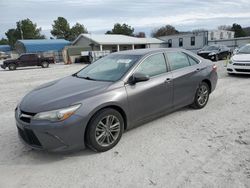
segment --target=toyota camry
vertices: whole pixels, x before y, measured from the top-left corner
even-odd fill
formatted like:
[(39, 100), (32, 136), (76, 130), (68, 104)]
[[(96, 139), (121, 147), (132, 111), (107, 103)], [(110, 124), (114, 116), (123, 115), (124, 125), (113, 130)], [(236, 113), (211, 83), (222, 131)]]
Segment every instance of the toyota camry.
[(27, 94), (17, 106), (15, 110), (15, 116), (18, 133), (22, 141), (32, 148), (54, 152), (78, 150), (87, 147), (95, 151), (101, 152), (106, 151), (114, 147), (120, 140), (123, 132), (137, 126), (182, 107), (189, 106), (198, 109), (205, 107), (209, 99), (209, 96), (216, 87), (217, 79), (217, 68), (210, 60), (206, 60), (188, 51), (181, 49), (140, 49), (113, 53), (98, 60), (72, 75), (66, 77), (40, 86)]

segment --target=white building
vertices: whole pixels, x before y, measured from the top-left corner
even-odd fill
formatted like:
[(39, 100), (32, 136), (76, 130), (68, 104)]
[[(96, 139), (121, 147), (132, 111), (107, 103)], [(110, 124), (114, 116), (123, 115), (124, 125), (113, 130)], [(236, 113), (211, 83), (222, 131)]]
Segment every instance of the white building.
[(77, 37), (77, 39), (71, 44), (75, 46), (80, 46), (84, 48), (91, 48), (91, 49), (96, 51), (101, 50), (99, 51), (108, 50), (111, 52), (134, 49), (147, 48), (156, 48), (165, 47), (166, 45), (164, 41), (159, 39), (153, 38), (140, 38), (122, 35), (112, 34), (82, 34)]
[(234, 36), (235, 32), (231, 31), (223, 30), (210, 30), (212, 31), (208, 31), (208, 41), (217, 40), (230, 39), (234, 38)]
[(211, 41), (216, 40), (225, 40), (234, 38), (234, 32), (230, 31), (222, 30), (213, 30), (211, 31), (207, 31), (193, 32), (181, 34), (165, 36), (159, 37), (159, 39), (163, 40), (167, 43), (167, 47), (172, 48), (170, 47), (177, 48), (182, 48), (193, 51), (197, 51), (197, 50), (202, 48), (206, 45), (208, 45)]

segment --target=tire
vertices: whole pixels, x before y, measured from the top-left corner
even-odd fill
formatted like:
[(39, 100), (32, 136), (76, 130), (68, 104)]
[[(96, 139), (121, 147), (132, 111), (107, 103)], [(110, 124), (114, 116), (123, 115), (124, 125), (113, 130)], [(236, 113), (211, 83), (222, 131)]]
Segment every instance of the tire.
[(49, 63), (45, 61), (41, 63), (42, 68), (48, 68), (49, 67)]
[(117, 111), (113, 109), (109, 108), (98, 111), (93, 117), (92, 117), (88, 125), (85, 136), (86, 140), (86, 145), (91, 149), (94, 151), (99, 152), (104, 152), (111, 149), (112, 148), (118, 143), (122, 135), (124, 128), (124, 120), (121, 114)]
[(202, 82), (197, 89), (194, 100), (193, 104), (190, 106), (193, 107), (195, 109), (200, 109), (206, 106), (207, 103), (209, 99), (210, 89), (207, 83), (203, 82)]
[(8, 65), (9, 70), (14, 71), (12, 70), (16, 70), (16, 64), (11, 63), (11, 64)]

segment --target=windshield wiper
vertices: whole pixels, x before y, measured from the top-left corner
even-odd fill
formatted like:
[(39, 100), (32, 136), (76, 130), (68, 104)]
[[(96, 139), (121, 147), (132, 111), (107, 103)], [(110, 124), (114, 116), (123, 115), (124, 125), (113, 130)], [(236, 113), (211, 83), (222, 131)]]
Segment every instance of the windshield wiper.
[(78, 76), (77, 73), (75, 73), (71, 75), (74, 77), (81, 78), (88, 80), (97, 80), (93, 78), (91, 78), (88, 76), (83, 77), (85, 76)]
[(81, 77), (79, 78), (83, 78), (87, 80), (97, 80), (92, 78), (91, 78), (87, 76), (85, 77)]

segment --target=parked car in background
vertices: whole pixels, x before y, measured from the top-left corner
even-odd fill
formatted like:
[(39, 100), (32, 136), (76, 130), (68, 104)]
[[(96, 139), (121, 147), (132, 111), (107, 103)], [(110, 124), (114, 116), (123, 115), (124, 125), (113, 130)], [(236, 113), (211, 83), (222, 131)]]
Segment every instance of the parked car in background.
[(228, 58), (230, 58), (230, 57), (232, 53), (231, 54), (231, 49), (224, 45), (208, 45), (210, 46), (206, 46), (196, 53), (200, 56), (206, 59), (209, 59), (213, 61), (216, 61)]
[(43, 68), (48, 68), (50, 63), (54, 63), (54, 58), (52, 57), (42, 57), (38, 55), (33, 53), (28, 53), (30, 54), (24, 54), (20, 55), (20, 57), (16, 59), (5, 60), (1, 66), (1, 68), (5, 69), (6, 68), (8, 67), (9, 70), (16, 70), (17, 67), (37, 66), (41, 66)]
[(239, 49), (236, 54), (232, 56), (228, 64), (227, 65), (227, 72), (230, 74), (250, 74), (250, 44), (247, 44)]
[(11, 56), (5, 52), (0, 51), (0, 60), (5, 59), (11, 58)]
[(98, 60), (71, 76), (66, 77), (43, 85), (35, 89), (25, 96), (15, 110), (15, 117), (18, 130), (21, 139), (32, 148), (53, 151), (68, 151), (82, 149), (87, 146), (95, 151), (101, 152), (106, 151), (112, 148), (119, 142), (124, 130), (130, 129), (143, 123), (185, 106), (190, 105), (198, 110), (205, 107), (209, 99), (209, 96), (216, 86), (217, 80), (216, 66), (211, 61), (205, 60), (196, 55), (191, 52), (181, 49), (141, 49), (113, 53)]

